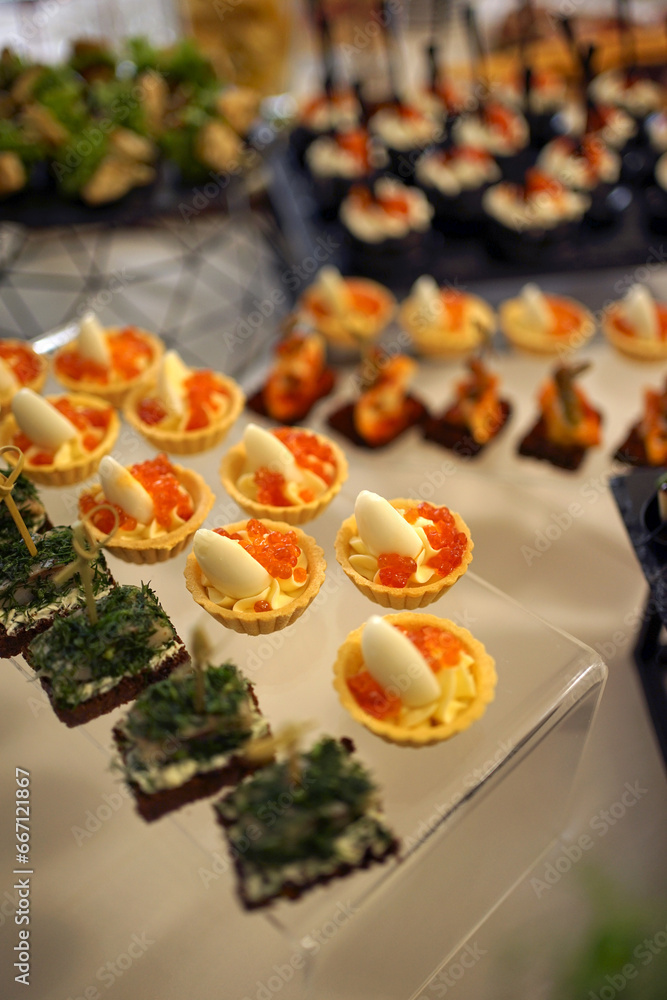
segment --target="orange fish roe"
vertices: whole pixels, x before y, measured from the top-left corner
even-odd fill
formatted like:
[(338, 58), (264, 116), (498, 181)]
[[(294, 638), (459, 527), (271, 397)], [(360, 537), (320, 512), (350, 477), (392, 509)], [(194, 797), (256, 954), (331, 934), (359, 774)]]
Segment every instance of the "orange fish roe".
[(281, 473), (269, 469), (265, 467), (259, 467), (254, 474), (254, 480), (257, 492), (257, 500), (261, 503), (276, 506), (286, 506), (291, 505), (292, 501), (284, 494), (285, 478)]
[(227, 398), (229, 394), (225, 386), (210, 369), (192, 373), (184, 382), (190, 414), (185, 430), (193, 430), (205, 427), (210, 423), (210, 411), (218, 412), (224, 403), (220, 396)]
[[(209, 369), (195, 372), (186, 378), (184, 382), (186, 407), (188, 415), (184, 430), (189, 431), (202, 429), (210, 424), (211, 418), (219, 413), (229, 396), (228, 390), (219, 378)], [(168, 417), (168, 410), (161, 400), (155, 397), (147, 397), (140, 400), (137, 405), (137, 415), (142, 422), (151, 426), (158, 425)]]
[(442, 628), (428, 625), (417, 628), (412, 628), (396, 625), (395, 627), (410, 639), (418, 649), (431, 668), (436, 673), (446, 667), (455, 667), (458, 663), (460, 655), (464, 650), (463, 644), (456, 636)]
[(433, 549), (437, 550), (437, 555), (432, 556), (428, 561), (427, 566), (434, 569), (441, 576), (445, 577), (460, 565), (468, 545), (468, 540), (466, 534), (456, 529), (456, 524), (453, 516), (446, 506), (435, 507), (425, 501), (414, 508), (408, 509), (404, 515), (405, 520), (413, 525), (419, 517), (433, 522), (433, 526), (428, 525), (423, 529), (429, 543)]
[(22, 344), (0, 341), (0, 357), (9, 367), (18, 381), (24, 385), (34, 380), (38, 375), (41, 369), (40, 359), (31, 348)]
[[(613, 323), (621, 333), (627, 336), (636, 336), (636, 330), (625, 318), (621, 310), (617, 310), (613, 313), (612, 320)], [(667, 305), (656, 303), (657, 316), (658, 320), (658, 335), (661, 340), (667, 340)]]
[[(108, 428), (114, 409), (110, 406), (98, 408), (72, 404), (68, 397), (62, 397), (53, 402), (54, 407), (68, 419), (77, 429), (80, 433), (80, 440), (85, 450), (90, 451), (94, 450), (103, 438)], [(30, 463), (34, 465), (48, 465), (53, 463), (55, 456), (55, 451), (47, 450), (40, 450), (29, 456)], [(13, 437), (13, 443), (24, 452), (33, 446), (33, 442), (23, 432), (17, 432)]]
[(271, 431), (289, 450), (293, 455), (298, 466), (312, 472), (325, 482), (327, 486), (331, 486), (336, 474), (336, 461), (333, 451), (329, 445), (310, 432), (289, 427), (281, 427)]
[(347, 684), (350, 691), (362, 710), (376, 719), (385, 720), (398, 718), (402, 705), (399, 697), (386, 691), (372, 676), (367, 670), (363, 670), (347, 678)]
[(408, 581), (417, 568), (417, 564), (414, 559), (394, 553), (383, 553), (378, 556), (379, 581), (382, 585), (401, 588), (405, 587)]
[(272, 610), (270, 603), (264, 600), (257, 600), (253, 606), (253, 611), (260, 613)]
[(229, 533), (223, 528), (213, 529), (219, 534), (239, 541), (244, 549), (263, 566), (274, 579), (289, 579), (294, 573), (294, 579), (298, 582), (305, 582), (308, 574), (300, 567), (296, 569), (301, 553), (295, 532), (289, 531), (284, 533), (267, 528), (258, 519), (250, 519), (246, 526), (247, 539), (243, 539), (237, 532)]
[[(164, 453), (160, 453), (153, 459), (129, 467), (130, 472), (141, 484), (153, 499), (155, 516), (159, 525), (166, 529), (170, 528), (174, 512), (183, 521), (187, 521), (192, 515), (194, 506), (191, 498), (180, 484), (172, 466)], [(107, 533), (113, 529), (114, 519), (110, 511), (104, 510), (93, 516), (93, 524), (101, 531)], [(84, 514), (101, 502), (109, 502), (92, 493), (85, 493), (79, 500), (79, 511)], [(112, 505), (118, 514), (120, 530), (133, 531), (137, 526), (136, 519), (128, 515), (117, 505)]]
[(73, 380), (97, 382), (103, 384), (109, 383), (115, 375), (118, 379), (125, 380), (135, 378), (146, 368), (152, 356), (152, 350), (150, 346), (133, 327), (128, 327), (117, 333), (105, 335), (111, 358), (111, 369), (81, 355), (75, 347), (65, 350), (55, 360), (55, 371)]

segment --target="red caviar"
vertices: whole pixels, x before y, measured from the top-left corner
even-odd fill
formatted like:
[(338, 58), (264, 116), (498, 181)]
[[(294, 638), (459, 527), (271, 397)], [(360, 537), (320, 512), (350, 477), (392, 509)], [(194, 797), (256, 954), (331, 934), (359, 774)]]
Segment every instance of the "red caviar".
[(379, 581), (382, 585), (401, 588), (405, 587), (408, 581), (417, 568), (417, 564), (414, 559), (394, 553), (383, 553), (378, 556)]
[[(408, 523), (413, 524), (420, 518), (431, 521), (431, 525), (426, 525), (423, 529), (429, 543), (436, 552), (428, 561), (426, 565), (436, 571), (440, 577), (445, 577), (460, 565), (468, 545), (468, 539), (465, 533), (458, 530), (453, 516), (446, 506), (435, 507), (426, 501), (406, 510), (403, 516)], [(412, 560), (394, 553), (382, 553), (378, 559), (378, 565), (380, 572), (380, 583), (390, 586), (405, 587), (417, 564)], [(411, 572), (407, 573), (409, 562), (415, 567)]]
[(9, 367), (18, 381), (23, 385), (33, 381), (40, 373), (42, 366), (39, 356), (27, 345), (9, 341), (0, 341), (0, 357)]
[[(160, 453), (153, 459), (129, 467), (130, 472), (141, 484), (153, 499), (155, 519), (162, 528), (170, 529), (173, 512), (183, 521), (187, 521), (193, 514), (194, 506), (191, 498), (180, 484), (177, 478), (173, 467), (164, 453)], [(101, 531), (107, 533), (111, 531), (114, 525), (114, 518), (110, 511), (104, 510), (93, 516), (93, 524)], [(99, 503), (106, 501), (92, 493), (85, 493), (80, 497), (79, 508), (83, 515)], [(137, 527), (136, 519), (128, 515), (117, 505), (112, 505), (118, 514), (120, 530), (131, 531)]]
[(302, 553), (295, 534), (292, 530), (284, 533), (267, 528), (258, 519), (250, 519), (246, 526), (247, 539), (243, 539), (238, 532), (230, 533), (223, 528), (213, 529), (219, 534), (239, 541), (243, 548), (264, 567), (274, 579), (289, 579), (294, 575), (295, 582), (304, 582), (307, 577), (305, 570), (296, 566)]
[[(105, 406), (98, 408), (73, 403), (65, 396), (52, 402), (52, 405), (74, 425), (80, 433), (80, 440), (85, 450), (92, 451), (100, 444), (108, 429), (114, 409), (110, 406)], [(55, 451), (45, 449), (34, 452), (29, 459), (32, 465), (51, 465), (55, 457)], [(19, 431), (13, 436), (13, 443), (24, 452), (33, 446), (31, 439), (25, 434)]]
[[(335, 456), (329, 445), (319, 439), (316, 435), (309, 432), (289, 427), (284, 427), (271, 431), (292, 453), (298, 466), (314, 473), (329, 486), (335, 478), (336, 468)], [(285, 491), (286, 479), (281, 473), (261, 466), (254, 474), (254, 480), (257, 491), (257, 500), (261, 503), (277, 506), (294, 506), (294, 501), (289, 498)], [(299, 498), (305, 504), (315, 499), (312, 491), (304, 487), (299, 490)]]
[(57, 357), (55, 363), (56, 372), (76, 381), (89, 381), (107, 384), (112, 380), (114, 375), (120, 380), (129, 380), (137, 377), (148, 366), (153, 354), (151, 346), (134, 327), (127, 327), (116, 333), (107, 334), (106, 338), (111, 358), (110, 369), (103, 365), (81, 355), (76, 347), (65, 349)]
[(372, 676), (367, 670), (363, 670), (347, 678), (347, 685), (355, 700), (363, 711), (377, 719), (384, 720), (397, 718), (402, 707), (400, 699), (395, 695), (388, 693)]
[[(206, 369), (194, 372), (184, 380), (185, 400), (188, 415), (184, 430), (189, 431), (198, 430), (209, 426), (211, 419), (221, 411), (229, 393), (225, 385), (211, 370)], [(147, 397), (140, 400), (137, 405), (137, 415), (142, 422), (152, 426), (159, 424), (168, 416), (168, 410), (157, 397)]]

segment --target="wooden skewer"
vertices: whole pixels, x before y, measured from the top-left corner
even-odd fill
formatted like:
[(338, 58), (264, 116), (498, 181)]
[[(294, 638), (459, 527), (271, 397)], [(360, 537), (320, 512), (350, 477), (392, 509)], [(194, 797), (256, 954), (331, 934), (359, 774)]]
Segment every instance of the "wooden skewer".
[(209, 662), (212, 648), (205, 629), (202, 625), (198, 625), (193, 629), (191, 642), (192, 652), (192, 660), (195, 679), (194, 705), (197, 713), (202, 715), (205, 711), (205, 677), (206, 667)]
[(279, 731), (272, 735), (251, 740), (245, 745), (244, 754), (251, 761), (259, 763), (269, 763), (279, 751), (285, 751), (287, 755), (290, 778), (295, 783), (299, 781), (301, 776), (300, 755), (300, 745), (303, 735), (315, 726), (315, 722), (307, 721), (306, 722), (288, 723), (282, 726)]
[(12, 496), (12, 491), (23, 468), (25, 459), (22, 450), (14, 445), (7, 445), (0, 448), (0, 456), (11, 450), (19, 455), (15, 465), (7, 478), (0, 472), (0, 502), (4, 501), (25, 544), (31, 556), (36, 556), (37, 549), (29, 533), (22, 516)]
[[(75, 574), (79, 575), (84, 591), (89, 622), (93, 625), (98, 623), (98, 618), (93, 588), (93, 572), (92, 563), (98, 556), (101, 549), (111, 538), (115, 533), (120, 523), (118, 513), (110, 503), (97, 504), (85, 516), (73, 525), (73, 548), (77, 555), (76, 559), (61, 569), (53, 578), (56, 586), (60, 587)], [(100, 540), (93, 535), (89, 521), (92, 517), (101, 510), (108, 510), (113, 514), (115, 522), (112, 530)]]

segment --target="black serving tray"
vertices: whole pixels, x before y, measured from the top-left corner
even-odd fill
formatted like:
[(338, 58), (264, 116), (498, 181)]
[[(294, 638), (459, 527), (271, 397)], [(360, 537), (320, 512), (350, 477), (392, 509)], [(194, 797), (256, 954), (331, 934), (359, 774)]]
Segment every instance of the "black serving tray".
[(612, 492), (636, 555), (650, 588), (641, 628), (634, 651), (634, 658), (646, 700), (666, 766), (667, 762), (667, 645), (662, 636), (663, 630), (667, 625), (667, 532), (661, 531), (654, 507), (657, 480), (667, 469), (663, 467), (637, 470), (610, 480)]

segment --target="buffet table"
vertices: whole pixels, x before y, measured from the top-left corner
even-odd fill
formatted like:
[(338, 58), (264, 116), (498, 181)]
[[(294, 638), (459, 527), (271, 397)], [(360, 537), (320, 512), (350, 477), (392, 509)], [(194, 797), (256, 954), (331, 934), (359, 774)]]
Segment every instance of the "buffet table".
[[(622, 358), (598, 337), (583, 354), (594, 362), (585, 389), (604, 416), (604, 442), (574, 474), (516, 456), (516, 443), (534, 420), (536, 389), (550, 367), (544, 360), (511, 352), (500, 342), (492, 360), (514, 412), (502, 435), (476, 462), (467, 462), (410, 432), (384, 451), (369, 453), (346, 445), (351, 475), (331, 507), (308, 528), (325, 550), (328, 576), (320, 596), (304, 618), (275, 636), (253, 638), (229, 632), (201, 613), (183, 586), (184, 555), (158, 566), (141, 568), (109, 559), (119, 583), (150, 582), (186, 643), (196, 622), (204, 623), (219, 660), (230, 658), (249, 675), (270, 723), (312, 719), (314, 734), (350, 735), (382, 790), (388, 820), (403, 840), (403, 858), (317, 890), (302, 901), (245, 914), (235, 894), (233, 869), (207, 799), (150, 825), (143, 823), (113, 769), (110, 732), (122, 709), (72, 731), (59, 723), (20, 657), (4, 663), (0, 723), (4, 767), (0, 783), (3, 816), (14, 815), (15, 767), (29, 771), (31, 804), (30, 987), (39, 1000), (158, 997), (162, 1000), (287, 997), (397, 1000), (441, 996), (447, 970), (469, 956), (456, 996), (504, 996), (496, 978), (508, 928), (529, 938), (533, 922), (560, 920), (553, 912), (577, 906), (577, 874), (568, 870), (539, 892), (547, 865), (586, 833), (593, 863), (642, 895), (664, 887), (664, 772), (631, 657), (647, 590), (607, 483), (620, 469), (610, 457), (640, 413), (642, 387), (662, 383), (665, 365), (645, 366)], [(498, 695), (482, 720), (450, 742), (417, 751), (386, 745), (350, 720), (333, 692), (331, 665), (344, 636), (376, 611), (348, 582), (333, 557), (334, 534), (363, 489), (445, 503), (465, 516), (475, 544), (472, 572), (430, 610), (459, 622), (483, 639), (498, 664)], [(116, 231), (106, 259), (127, 274), (99, 310), (107, 323), (156, 316), (153, 326), (190, 362), (233, 372), (247, 391), (257, 388), (267, 364), (266, 345), (286, 304), (271, 298), (284, 265), (267, 252), (264, 224), (249, 213), (209, 228), (205, 260), (192, 256), (194, 228), (171, 229), (187, 263), (174, 279), (174, 256), (160, 258), (154, 232)], [(11, 268), (12, 322), (20, 315), (17, 300), (31, 301), (43, 331), (57, 325), (58, 274), (89, 274), (52, 238), (20, 249)], [(13, 836), (8, 827), (0, 843), (0, 947), (3, 997), (26, 996), (12, 971), (17, 934)], [(542, 287), (578, 298), (595, 311), (627, 286), (628, 270), (549, 274)], [(239, 440), (249, 417), (244, 414), (223, 446), (189, 461), (217, 494), (209, 527), (237, 520), (238, 511), (218, 482), (222, 452)], [(414, 390), (428, 406), (442, 407), (462, 369), (457, 363), (422, 364)], [(319, 402), (307, 424), (326, 433), (326, 415), (350, 395), (354, 368), (342, 364), (336, 395)], [(71, 522), (78, 490), (42, 490), (53, 523)], [(517, 292), (523, 280), (517, 275), (469, 285), (493, 304)], [(115, 454), (127, 463), (151, 455), (149, 446), (124, 425)], [(594, 820), (620, 800), (630, 785), (640, 791), (603, 833)], [(250, 338), (239, 321), (266, 302), (274, 302)], [(667, 267), (651, 266), (650, 282), (657, 296), (667, 300)], [(151, 240), (157, 257), (150, 279), (140, 280)], [(226, 280), (230, 295), (216, 314), (215, 303)], [(56, 275), (48, 290), (29, 274)], [(392, 326), (383, 339), (389, 348), (399, 331)], [(75, 236), (79, 243), (96, 239), (84, 231)]]

